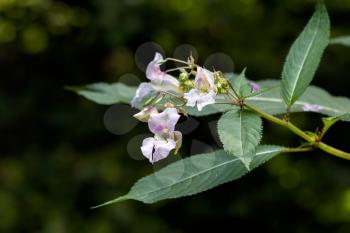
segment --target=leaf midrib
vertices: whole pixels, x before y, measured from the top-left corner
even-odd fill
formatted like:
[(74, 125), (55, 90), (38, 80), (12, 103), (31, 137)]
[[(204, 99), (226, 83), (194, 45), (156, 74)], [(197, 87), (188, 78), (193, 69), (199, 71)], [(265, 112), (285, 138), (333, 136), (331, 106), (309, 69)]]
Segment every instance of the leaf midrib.
[(320, 30), (320, 25), (319, 27), (321, 16), (322, 15), (318, 14), (317, 21), (317, 28), (313, 34), (312, 39), (302, 60), (302, 62), (299, 70), (298, 70), (296, 78), (293, 85), (292, 86), (292, 90), (289, 101), (288, 105), (291, 105), (294, 93), (295, 93), (296, 87), (298, 82), (300, 78), (300, 75), (303, 69), (304, 69), (304, 64), (305, 66), (306, 59), (309, 55), (310, 54), (310, 50), (315, 40), (316, 36)]
[[(279, 98), (267, 97), (252, 97), (247, 100), (262, 101), (266, 101), (282, 103), (283, 101), (283, 100)], [(320, 104), (316, 104), (321, 107), (322, 107), (322, 109), (334, 112), (335, 113), (346, 113), (337, 109), (331, 108)], [(303, 106), (308, 104), (312, 104), (312, 103), (301, 101), (297, 101), (293, 104), (295, 105), (299, 105)]]
[(244, 154), (243, 147), (243, 131), (242, 127), (243, 128), (242, 120), (243, 116), (242, 118), (243, 111), (240, 111), (240, 116), (239, 114), (240, 118), (240, 140), (241, 154), (238, 156), (242, 156)]

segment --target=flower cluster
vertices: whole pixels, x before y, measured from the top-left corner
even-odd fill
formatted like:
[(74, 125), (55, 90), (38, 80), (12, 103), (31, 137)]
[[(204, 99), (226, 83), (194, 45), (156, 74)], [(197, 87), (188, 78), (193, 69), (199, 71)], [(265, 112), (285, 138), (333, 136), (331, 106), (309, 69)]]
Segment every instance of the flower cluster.
[(151, 163), (153, 163), (165, 158), (169, 155), (170, 151), (174, 149), (178, 150), (181, 146), (182, 142), (182, 136), (181, 132), (175, 130), (175, 126), (178, 121), (180, 116), (175, 108), (166, 108), (162, 113), (158, 113), (156, 109), (155, 112), (150, 114), (148, 125), (151, 132), (154, 133), (154, 137), (145, 138), (142, 144), (141, 150), (144, 156), (148, 158)]
[[(161, 70), (161, 65), (166, 62), (160, 53), (156, 53), (154, 58), (148, 65), (146, 71), (146, 76), (149, 81), (140, 84), (132, 101), (132, 106), (138, 108), (144, 108), (139, 112), (133, 116), (143, 122), (147, 122), (150, 130), (155, 136), (144, 139), (141, 149), (142, 153), (152, 163), (156, 162), (167, 157), (173, 149), (176, 153), (181, 146), (182, 140), (182, 136), (181, 132), (175, 130), (175, 126), (180, 117), (179, 112), (185, 113), (182, 107), (197, 107), (199, 112), (206, 106), (215, 103), (216, 94), (228, 93), (228, 84), (226, 79), (218, 72), (212, 72), (204, 68), (195, 65), (192, 57), (186, 63), (188, 66), (184, 68), (177, 68), (174, 70), (179, 70), (180, 74), (178, 79), (174, 77), (166, 72)], [(195, 79), (190, 79), (192, 74)], [(179, 100), (182, 104), (177, 104)], [(186, 69), (190, 69), (189, 73)]]

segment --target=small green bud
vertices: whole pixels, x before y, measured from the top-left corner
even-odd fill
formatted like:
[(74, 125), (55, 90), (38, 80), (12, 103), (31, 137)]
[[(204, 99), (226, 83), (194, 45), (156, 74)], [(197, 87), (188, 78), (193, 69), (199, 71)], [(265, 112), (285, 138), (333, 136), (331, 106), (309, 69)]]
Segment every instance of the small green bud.
[(185, 85), (185, 87), (189, 90), (193, 88), (195, 83), (194, 80), (188, 80), (184, 83)]
[(217, 72), (216, 72), (212, 75), (214, 75), (214, 84), (218, 84), (220, 79), (220, 74)]
[(188, 80), (189, 76), (188, 73), (184, 72), (182, 72), (179, 77), (179, 79), (180, 83), (184, 83)]
[(216, 84), (218, 88), (218, 93), (223, 94), (227, 94), (229, 91), (229, 85), (227, 79), (226, 79), (221, 75), (219, 74), (221, 73), (215, 73), (218, 75), (214, 76), (215, 78), (214, 83), (216, 80)]

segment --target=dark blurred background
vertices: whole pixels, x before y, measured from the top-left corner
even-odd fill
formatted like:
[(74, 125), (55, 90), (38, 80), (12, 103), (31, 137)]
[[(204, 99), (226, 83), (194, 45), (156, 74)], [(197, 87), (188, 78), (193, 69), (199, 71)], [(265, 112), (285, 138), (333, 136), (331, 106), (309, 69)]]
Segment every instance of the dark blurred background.
[[(117, 128), (134, 113), (127, 106), (117, 105), (113, 109), (95, 104), (64, 90), (64, 85), (81, 85), (94, 82), (128, 81), (126, 74), (133, 74), (145, 81), (144, 74), (135, 62), (142, 55), (145, 43), (151, 41), (159, 45), (168, 56), (172, 56), (180, 44), (190, 44), (197, 50), (199, 64), (204, 64), (208, 56), (214, 53), (224, 53), (233, 59), (236, 73), (247, 67), (248, 77), (253, 80), (280, 78), (284, 59), (290, 46), (313, 12), (315, 1), (295, 0), (217, 0), (166, 0), (83, 0), (69, 1), (47, 0), (0, 0), (0, 232), (31, 232), (50, 233), (83, 232), (105, 233), (114, 232), (217, 232), (224, 227), (232, 232), (252, 231), (277, 232), (350, 232), (350, 163), (318, 151), (312, 153), (281, 155), (239, 180), (192, 197), (164, 201), (151, 205), (130, 201), (94, 210), (88, 208), (125, 193), (137, 179), (160, 168), (132, 155), (141, 143), (139, 135), (148, 132), (146, 123), (135, 127)], [(349, 76), (350, 48), (333, 46), (327, 49), (313, 84), (326, 88), (333, 95), (349, 96), (350, 81)], [(213, 148), (217, 147), (209, 122), (216, 121), (217, 115), (196, 120), (199, 126), (184, 137), (185, 143), (182, 153), (183, 157), (206, 147)], [(329, 0), (327, 4), (332, 23), (332, 36), (350, 34), (350, 0)], [(284, 145), (298, 145), (299, 139), (286, 130), (264, 122), (265, 132), (263, 143), (276, 143)], [(340, 122), (328, 134), (325, 141), (350, 152), (348, 133), (350, 125)], [(318, 114), (297, 114), (294, 119), (304, 129), (313, 130), (321, 123)]]

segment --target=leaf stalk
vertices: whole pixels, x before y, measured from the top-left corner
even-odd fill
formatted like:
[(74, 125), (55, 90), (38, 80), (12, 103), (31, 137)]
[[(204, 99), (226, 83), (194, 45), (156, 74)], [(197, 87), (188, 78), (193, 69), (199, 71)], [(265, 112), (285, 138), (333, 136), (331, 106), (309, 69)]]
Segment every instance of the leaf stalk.
[[(315, 147), (316, 147), (332, 155), (345, 159), (350, 160), (350, 153), (348, 153), (333, 147), (323, 142), (319, 141), (319, 138), (316, 138), (307, 134), (302, 130), (289, 121), (282, 120), (278, 118), (267, 113), (263, 112), (256, 108), (244, 102), (244, 106), (251, 111), (259, 115), (265, 119), (277, 124), (285, 127), (308, 142)], [(294, 151), (287, 151), (290, 152), (297, 152), (294, 147)]]

